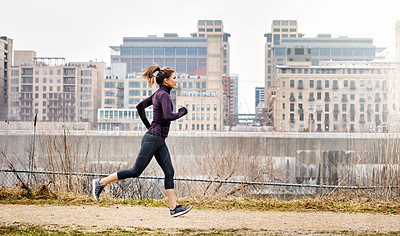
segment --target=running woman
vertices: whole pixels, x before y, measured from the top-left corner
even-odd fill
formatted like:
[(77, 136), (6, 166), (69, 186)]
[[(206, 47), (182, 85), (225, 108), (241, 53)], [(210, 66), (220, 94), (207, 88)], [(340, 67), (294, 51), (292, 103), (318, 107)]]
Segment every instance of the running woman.
[[(191, 210), (192, 206), (185, 206), (177, 205), (174, 190), (174, 172), (169, 151), (165, 141), (168, 134), (171, 121), (179, 119), (188, 113), (185, 107), (179, 108), (178, 113), (173, 113), (173, 104), (170, 95), (170, 91), (178, 85), (174, 70), (167, 67), (161, 68), (157, 65), (146, 67), (147, 71), (142, 76), (148, 80), (150, 87), (156, 82), (160, 86), (158, 90), (149, 97), (139, 103), (136, 107), (139, 115), (142, 121), (148, 130), (142, 139), (141, 144), (141, 148), (133, 167), (129, 169), (121, 170), (102, 179), (95, 179), (92, 181), (93, 189), (93, 197), (98, 201), (101, 193), (105, 186), (110, 183), (119, 180), (135, 177), (139, 177), (150, 162), (154, 155), (156, 160), (162, 169), (165, 175), (165, 190), (169, 203), (170, 212), (171, 216), (176, 217), (185, 214)], [(145, 109), (153, 104), (153, 119), (150, 125), (145, 113)]]

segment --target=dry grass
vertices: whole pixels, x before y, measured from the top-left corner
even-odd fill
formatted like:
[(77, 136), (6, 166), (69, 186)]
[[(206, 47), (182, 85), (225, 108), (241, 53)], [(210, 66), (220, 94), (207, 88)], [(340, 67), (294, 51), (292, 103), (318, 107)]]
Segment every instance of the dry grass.
[[(311, 197), (300, 199), (283, 200), (269, 197), (263, 198), (239, 197), (195, 197), (179, 198), (178, 201), (182, 204), (190, 204), (199, 209), (216, 209), (228, 211), (233, 210), (272, 211), (285, 211), (308, 212), (324, 211), (337, 212), (360, 213), (387, 214), (400, 214), (400, 200), (380, 200), (351, 196), (345, 197)], [(0, 188), (0, 204), (35, 204), (39, 205), (43, 204), (60, 205), (86, 205), (99, 204), (87, 195), (61, 192), (52, 192), (43, 184), (42, 186), (29, 192), (21, 188)], [(111, 199), (106, 197), (102, 197), (100, 203), (103, 206), (126, 205), (136, 205), (152, 207), (165, 207), (169, 205), (167, 199), (151, 199), (151, 198), (139, 200), (129, 199)]]

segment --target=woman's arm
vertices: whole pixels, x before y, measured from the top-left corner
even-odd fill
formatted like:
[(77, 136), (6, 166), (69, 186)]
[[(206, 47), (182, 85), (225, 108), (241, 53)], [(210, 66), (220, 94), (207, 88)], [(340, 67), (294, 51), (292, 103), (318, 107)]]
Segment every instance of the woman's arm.
[(171, 105), (170, 105), (172, 101), (171, 100), (170, 95), (165, 93), (165, 94), (162, 95), (160, 100), (162, 108), (163, 114), (163, 118), (168, 121), (172, 121), (180, 118), (188, 113), (187, 109), (185, 107), (179, 108), (178, 113), (173, 113), (171, 109)]
[(150, 123), (147, 118), (145, 112), (145, 108), (146, 108), (152, 105), (152, 96), (154, 95), (151, 95), (151, 96), (147, 98), (141, 102), (136, 106), (137, 111), (143, 123), (146, 127), (148, 130), (150, 127)]

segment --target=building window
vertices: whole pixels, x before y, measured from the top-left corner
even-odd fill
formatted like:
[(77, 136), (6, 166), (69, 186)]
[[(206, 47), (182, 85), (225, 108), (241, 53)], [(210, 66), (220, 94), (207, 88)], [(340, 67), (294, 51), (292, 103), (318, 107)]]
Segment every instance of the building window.
[(314, 88), (314, 80), (310, 80), (309, 82), (310, 88)]
[(290, 88), (294, 88), (294, 80), (290, 80)]

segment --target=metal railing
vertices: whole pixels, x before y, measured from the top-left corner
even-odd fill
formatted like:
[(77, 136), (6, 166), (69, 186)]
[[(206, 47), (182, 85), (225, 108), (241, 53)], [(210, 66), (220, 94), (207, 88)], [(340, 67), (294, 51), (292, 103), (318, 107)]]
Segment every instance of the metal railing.
[[(305, 183), (301, 184), (297, 183), (271, 182), (246, 181), (236, 180), (196, 178), (184, 177), (175, 177), (175, 187), (182, 196), (189, 196), (194, 193), (203, 195), (216, 193), (224, 195), (232, 193), (240, 195), (246, 195), (260, 196), (271, 195), (276, 196), (285, 195), (298, 196), (319, 194), (320, 196), (325, 195), (327, 190), (331, 193), (339, 189), (353, 191), (357, 190), (374, 191), (380, 190), (383, 188), (397, 191), (400, 186), (371, 186), (349, 185), (337, 185)], [(77, 192), (90, 195), (91, 191), (91, 180), (96, 177), (105, 177), (109, 174), (91, 173), (61, 172), (0, 169), (0, 186), (5, 187), (15, 186), (17, 184), (26, 184), (35, 179), (35, 182), (28, 185), (31, 188), (39, 187), (43, 184), (53, 186), (53, 190), (62, 189), (59, 185), (65, 184), (70, 181), (74, 180), (70, 189), (81, 189)], [(137, 178), (133, 178), (116, 183), (112, 183), (108, 188), (110, 194), (117, 198), (158, 198), (163, 194), (160, 180), (165, 178), (162, 176), (146, 176), (144, 175)], [(246, 191), (241, 190), (247, 187)]]

